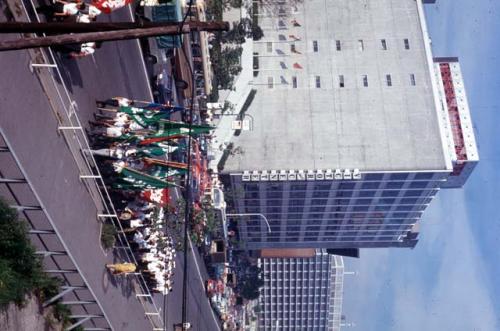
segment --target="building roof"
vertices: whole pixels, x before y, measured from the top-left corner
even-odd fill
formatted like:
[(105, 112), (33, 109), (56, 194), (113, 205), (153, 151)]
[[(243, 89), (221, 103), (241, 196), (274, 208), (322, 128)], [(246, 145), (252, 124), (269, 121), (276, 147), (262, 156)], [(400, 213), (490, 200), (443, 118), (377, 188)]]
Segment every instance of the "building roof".
[[(254, 52), (268, 55), (267, 41), (272, 42), (272, 54), (283, 54), (287, 57), (259, 56), (259, 72), (253, 83), (257, 93), (246, 113), (253, 118), (253, 131), (244, 131), (233, 137), (234, 148), (240, 148), (225, 161), (223, 173), (235, 173), (248, 170), (333, 169), (357, 169), (367, 172), (372, 171), (449, 170), (452, 166), (445, 153), (437, 113), (437, 102), (429, 45), (424, 43), (425, 25), (420, 19), (418, 9), (419, 4), (413, 0), (390, 0), (391, 5), (381, 4), (375, 0), (360, 2), (328, 2), (312, 0), (306, 3), (308, 7), (295, 16), (302, 27), (287, 27), (286, 35), (279, 29), (264, 30), (264, 39), (254, 43)], [(293, 43), (300, 54), (292, 54), (287, 43), (275, 41), (289, 38), (291, 32), (302, 40)], [(278, 18), (270, 18), (261, 26), (272, 26)], [(380, 39), (386, 40), (388, 50), (380, 50)], [(362, 75), (367, 75), (369, 86), (363, 87)], [(345, 87), (339, 88), (339, 75), (344, 77)], [(410, 85), (410, 74), (415, 75), (416, 85)], [(391, 75), (392, 86), (387, 86), (386, 75)], [(404, 47), (403, 39), (409, 39), (410, 49)], [(335, 49), (337, 39), (341, 42), (341, 52)], [(313, 50), (313, 40), (319, 45), (319, 52)], [(320, 80), (320, 89), (315, 86), (317, 76)], [(297, 88), (292, 87), (293, 78), (297, 83)], [(290, 24), (286, 17), (282, 24)], [(268, 84), (272, 79), (272, 89)], [(359, 42), (363, 43), (361, 52)]]

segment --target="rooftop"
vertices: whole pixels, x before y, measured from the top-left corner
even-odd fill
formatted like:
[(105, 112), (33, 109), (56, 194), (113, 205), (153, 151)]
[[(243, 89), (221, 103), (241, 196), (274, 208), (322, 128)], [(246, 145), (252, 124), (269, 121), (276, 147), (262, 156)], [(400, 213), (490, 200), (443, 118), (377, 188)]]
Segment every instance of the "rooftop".
[[(419, 3), (412, 0), (389, 0), (390, 5), (371, 0), (360, 2), (329, 2), (313, 0), (300, 5), (293, 17), (301, 26), (290, 26), (291, 18), (261, 17), (260, 25), (264, 28), (264, 38), (254, 42), (254, 52), (259, 52), (259, 72), (252, 83), (257, 93), (246, 113), (253, 118), (252, 131), (244, 131), (238, 136), (233, 136), (234, 149), (240, 147), (225, 163), (224, 174), (248, 170), (331, 169), (358, 169), (366, 171), (445, 170), (452, 166), (445, 153), (437, 113), (437, 103), (434, 78), (431, 74), (432, 60), (425, 30), (425, 22), (420, 18)], [(301, 40), (292, 42), (299, 54), (290, 51), (291, 34)], [(345, 87), (339, 87), (340, 74), (345, 79)], [(382, 50), (380, 44), (382, 38), (387, 44), (387, 49)], [(406, 50), (403, 39), (408, 39), (411, 47)], [(368, 87), (363, 86), (363, 75), (367, 75)], [(392, 86), (387, 86), (387, 75), (391, 76)], [(273, 28), (285, 24), (286, 31)], [(409, 82), (412, 74), (416, 82), (414, 86)], [(336, 49), (337, 39), (341, 44), (341, 51)], [(318, 76), (320, 80), (320, 88), (316, 84)], [(297, 82), (295, 89), (291, 81)]]

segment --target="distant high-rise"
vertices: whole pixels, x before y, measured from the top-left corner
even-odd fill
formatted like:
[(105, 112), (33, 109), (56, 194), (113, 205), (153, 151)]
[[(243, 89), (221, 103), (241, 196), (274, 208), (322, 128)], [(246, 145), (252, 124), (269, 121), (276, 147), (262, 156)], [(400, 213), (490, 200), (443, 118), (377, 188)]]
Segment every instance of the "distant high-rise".
[(340, 330), (340, 325), (342, 314), (342, 305), (344, 266), (342, 257), (328, 254), (325, 250), (311, 250), (309, 257), (291, 257), (286, 253), (283, 257), (261, 258), (259, 263), (263, 271), (264, 285), (261, 290), (259, 301), (261, 308), (259, 315), (259, 330), (266, 331), (283, 330), (296, 331), (335, 331)]
[(233, 213), (264, 214), (270, 224), (269, 232), (262, 217), (255, 215), (239, 222), (239, 234), (247, 249), (300, 247), (329, 248), (398, 247), (414, 247), (417, 242), (418, 222), (424, 211), (441, 188), (462, 186), (479, 158), (459, 68), (455, 61), (434, 63), (421, 0), (398, 0), (330, 1), (310, 0), (302, 2), (266, 1), (266, 6), (259, 6), (257, 19), (264, 32), (264, 38), (253, 42), (255, 99), (245, 112), (253, 117), (252, 131), (243, 131), (232, 139), (234, 152), (226, 159), (220, 174), (228, 194), (227, 202)]

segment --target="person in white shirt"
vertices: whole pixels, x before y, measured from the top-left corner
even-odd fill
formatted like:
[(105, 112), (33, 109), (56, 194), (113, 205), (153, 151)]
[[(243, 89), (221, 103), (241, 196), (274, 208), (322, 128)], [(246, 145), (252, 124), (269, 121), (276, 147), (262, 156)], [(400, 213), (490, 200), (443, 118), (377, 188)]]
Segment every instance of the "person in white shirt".
[(56, 0), (52, 6), (43, 5), (36, 8), (36, 11), (45, 15), (51, 20), (55, 18), (62, 17), (74, 16), (78, 14), (80, 10), (84, 10), (86, 5), (82, 2), (69, 2), (60, 0)]

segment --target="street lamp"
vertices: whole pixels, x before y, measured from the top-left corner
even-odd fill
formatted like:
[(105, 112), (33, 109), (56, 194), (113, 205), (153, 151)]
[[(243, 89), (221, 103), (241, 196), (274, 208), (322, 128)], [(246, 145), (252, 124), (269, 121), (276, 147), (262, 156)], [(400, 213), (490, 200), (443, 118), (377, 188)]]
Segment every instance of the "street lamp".
[(257, 213), (243, 213), (239, 214), (227, 214), (225, 215), (229, 217), (232, 216), (258, 216), (265, 221), (266, 224), (268, 229), (268, 233), (271, 233), (271, 228), (269, 223), (267, 219), (263, 214)]

